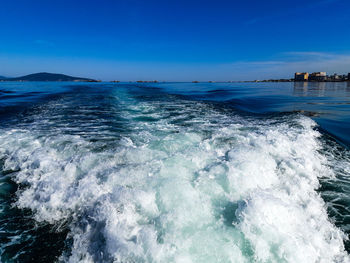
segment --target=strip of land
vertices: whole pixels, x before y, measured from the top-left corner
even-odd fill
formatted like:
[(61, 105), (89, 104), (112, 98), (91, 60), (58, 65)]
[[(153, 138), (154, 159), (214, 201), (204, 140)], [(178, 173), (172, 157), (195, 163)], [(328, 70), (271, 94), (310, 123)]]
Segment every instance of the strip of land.
[(0, 81), (64, 81), (85, 82), (98, 82), (98, 80), (91, 79), (89, 78), (75, 77), (62, 74), (49, 73), (45, 72), (40, 72), (42, 73), (36, 73), (14, 78), (0, 78)]

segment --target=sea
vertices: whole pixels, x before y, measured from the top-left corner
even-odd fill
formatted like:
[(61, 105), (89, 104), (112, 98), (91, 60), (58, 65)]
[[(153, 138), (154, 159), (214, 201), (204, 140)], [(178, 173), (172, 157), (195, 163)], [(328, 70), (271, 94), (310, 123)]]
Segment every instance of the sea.
[(350, 82), (226, 83), (110, 83), (41, 82), (0, 82), (0, 262), (177, 262), (181, 263), (222, 262), (350, 262)]

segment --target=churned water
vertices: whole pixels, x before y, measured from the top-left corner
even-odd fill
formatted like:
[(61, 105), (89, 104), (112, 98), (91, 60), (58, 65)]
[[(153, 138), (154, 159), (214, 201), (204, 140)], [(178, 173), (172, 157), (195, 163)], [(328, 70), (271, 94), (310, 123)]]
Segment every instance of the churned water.
[(0, 86), (0, 236), (1, 262), (259, 262), (350, 262), (348, 236), (350, 232), (350, 200), (349, 103), (350, 88), (344, 83), (329, 84), (325, 86), (275, 83), (271, 84), (198, 84), (184, 83), (140, 84), (9, 83), (3, 82)]

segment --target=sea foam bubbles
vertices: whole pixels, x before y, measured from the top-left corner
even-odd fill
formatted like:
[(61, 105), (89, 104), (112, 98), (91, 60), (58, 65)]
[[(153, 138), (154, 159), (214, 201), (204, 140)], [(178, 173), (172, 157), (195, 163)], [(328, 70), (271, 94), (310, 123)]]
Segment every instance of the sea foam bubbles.
[(317, 192), (320, 177), (333, 177), (333, 172), (327, 165), (327, 159), (320, 152), (319, 132), (314, 130), (315, 123), (309, 118), (294, 115), (263, 120), (243, 118), (236, 114), (217, 110), (206, 103), (196, 103), (185, 101), (163, 101), (151, 103), (143, 100), (127, 102), (122, 107), (123, 118), (128, 121), (129, 133), (116, 137), (117, 142), (114, 146), (102, 145), (86, 135), (43, 132), (30, 126), (19, 129), (3, 129), (0, 135), (0, 155), (4, 162), (4, 169), (14, 171), (12, 179), (21, 186), (17, 193), (16, 207), (32, 209), (36, 221), (54, 224), (67, 223), (70, 230), (68, 238), (72, 240), (71, 248), (60, 256), (60, 260), (68, 262), (350, 262), (344, 246), (345, 235), (331, 223), (327, 215), (325, 203)]

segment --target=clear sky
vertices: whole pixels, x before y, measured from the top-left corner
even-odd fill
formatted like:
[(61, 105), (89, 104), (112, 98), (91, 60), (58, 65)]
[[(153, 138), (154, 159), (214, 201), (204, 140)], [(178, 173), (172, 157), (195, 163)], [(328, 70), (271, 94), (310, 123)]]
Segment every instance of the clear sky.
[(350, 72), (350, 0), (244, 0), (210, 0), (185, 0), (101, 0), (97, 1), (51, 0), (0, 0), (0, 75), (16, 76), (43, 71), (90, 77), (106, 80), (148, 80), (152, 79), (172, 81), (207, 80), (236, 80), (291, 77), (295, 71), (323, 71), (343, 73)]

